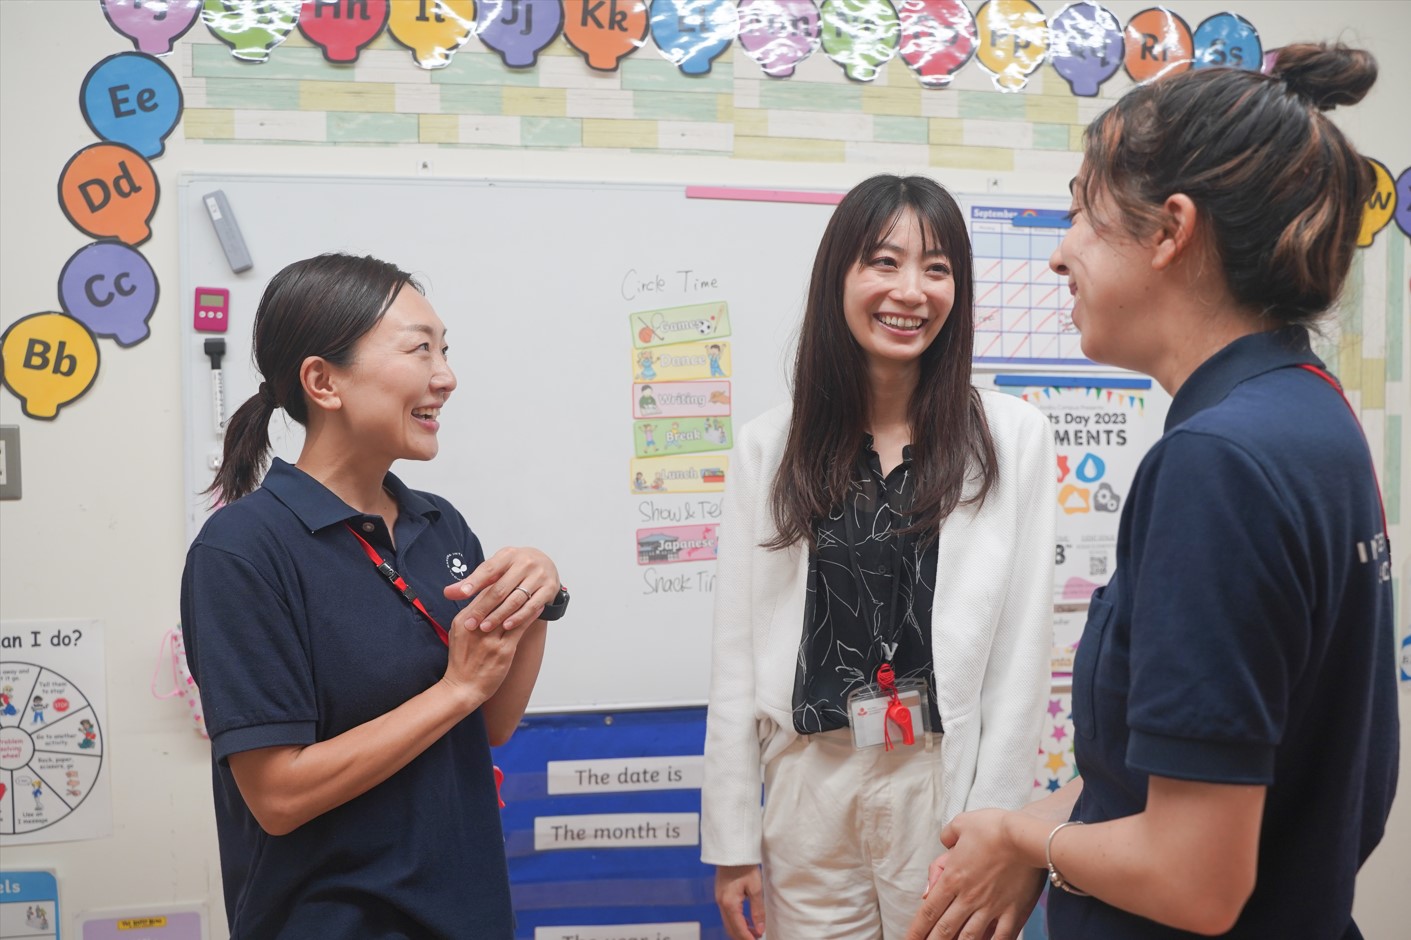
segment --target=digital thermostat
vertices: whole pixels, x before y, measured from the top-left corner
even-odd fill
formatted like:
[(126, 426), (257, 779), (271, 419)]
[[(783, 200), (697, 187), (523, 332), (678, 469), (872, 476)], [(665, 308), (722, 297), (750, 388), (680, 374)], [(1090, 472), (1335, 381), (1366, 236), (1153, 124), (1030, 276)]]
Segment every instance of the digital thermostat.
[(229, 290), (221, 288), (197, 287), (195, 291), (194, 304), (193, 325), (195, 330), (206, 332), (226, 332), (229, 318)]

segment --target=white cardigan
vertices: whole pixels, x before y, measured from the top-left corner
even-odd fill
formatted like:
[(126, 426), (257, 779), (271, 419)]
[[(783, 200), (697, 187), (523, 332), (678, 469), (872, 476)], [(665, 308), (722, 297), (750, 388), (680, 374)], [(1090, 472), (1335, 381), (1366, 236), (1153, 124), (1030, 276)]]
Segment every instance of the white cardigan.
[[(1017, 808), (1030, 800), (1037, 749), (1050, 682), (1056, 489), (1053, 437), (1048, 420), (1034, 406), (1002, 392), (980, 392), (998, 457), (999, 478), (981, 507), (961, 505), (943, 522), (938, 545), (938, 572), (931, 626), (937, 699), (944, 730), (942, 753), (943, 799), (941, 825), (965, 810), (993, 806)], [(802, 638), (808, 563), (804, 545), (769, 552), (758, 545), (775, 533), (768, 496), (783, 453), (791, 412), (785, 404), (748, 423), (738, 436), (720, 532), (714, 619), (712, 676), (705, 751), (701, 830), (702, 861), (717, 865), (753, 864), (761, 861), (761, 769), (796, 739), (792, 714), (795, 670)]]

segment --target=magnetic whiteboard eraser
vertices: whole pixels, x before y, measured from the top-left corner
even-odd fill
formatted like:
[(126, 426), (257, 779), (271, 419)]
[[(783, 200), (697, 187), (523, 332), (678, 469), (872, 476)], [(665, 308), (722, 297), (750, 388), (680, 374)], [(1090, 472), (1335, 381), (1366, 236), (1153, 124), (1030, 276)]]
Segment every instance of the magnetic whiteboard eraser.
[(236, 274), (252, 268), (252, 261), (235, 218), (223, 191), (217, 190), (203, 196), (203, 201), (231, 270)]

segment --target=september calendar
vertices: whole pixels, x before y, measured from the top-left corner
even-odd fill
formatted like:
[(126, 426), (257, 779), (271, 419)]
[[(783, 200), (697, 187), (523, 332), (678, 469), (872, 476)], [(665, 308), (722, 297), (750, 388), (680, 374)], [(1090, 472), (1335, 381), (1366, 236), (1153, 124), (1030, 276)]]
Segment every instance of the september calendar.
[(1047, 197), (990, 197), (971, 197), (963, 203), (973, 243), (975, 282), (975, 363), (1002, 366), (1095, 366), (1081, 353), (1080, 338), (1071, 320), (1072, 300), (1066, 280), (1049, 270), (1049, 259), (1068, 228), (1066, 201)]

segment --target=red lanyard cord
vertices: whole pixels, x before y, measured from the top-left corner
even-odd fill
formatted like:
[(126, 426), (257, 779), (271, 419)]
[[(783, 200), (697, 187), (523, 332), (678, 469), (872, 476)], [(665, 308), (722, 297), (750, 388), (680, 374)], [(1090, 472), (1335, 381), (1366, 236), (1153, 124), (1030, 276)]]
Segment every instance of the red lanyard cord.
[(878, 670), (877, 676), (879, 688), (890, 696), (883, 723), (885, 750), (890, 751), (894, 749), (890, 732), (890, 723), (896, 723), (902, 734), (902, 744), (911, 746), (915, 740), (910, 711), (906, 706), (901, 703), (893, 669), (890, 663), (884, 663)]
[[(1307, 371), (1319, 377), (1334, 389), (1344, 401), (1358, 426), (1361, 430), (1360, 418), (1347, 398), (1341, 386), (1335, 378), (1323, 369), (1310, 364), (1300, 364), (1299, 368)], [(1385, 507), (1379, 483), (1376, 478), (1374, 467), (1373, 469), (1373, 481), (1377, 492), (1383, 527), (1381, 536), (1389, 542), (1390, 535), (1387, 523)], [(1364, 441), (1366, 440), (1364, 430)]]
[(381, 557), (374, 547), (346, 522), (345, 526), (361, 544), (365, 552), (376, 568), (377, 572), (385, 578), (402, 596), (418, 610), (433, 627), (443, 644), (449, 645), (449, 635), (423, 604), (413, 589), (405, 579)]
[[(384, 560), (372, 545), (351, 526), (345, 522), (345, 526), (359, 542), (379, 573), (410, 603), (415, 607), (434, 628), (443, 644), (449, 647), (449, 635), (423, 604), (412, 588), (391, 565)], [(493, 771), (498, 805), (502, 810), (506, 805), (500, 795), (505, 773), (497, 766), (493, 766)]]

